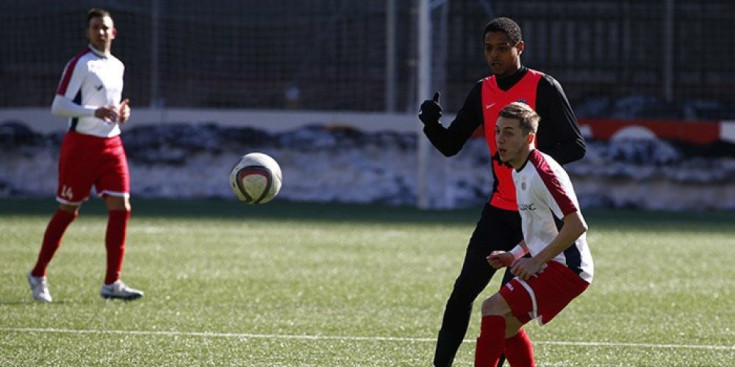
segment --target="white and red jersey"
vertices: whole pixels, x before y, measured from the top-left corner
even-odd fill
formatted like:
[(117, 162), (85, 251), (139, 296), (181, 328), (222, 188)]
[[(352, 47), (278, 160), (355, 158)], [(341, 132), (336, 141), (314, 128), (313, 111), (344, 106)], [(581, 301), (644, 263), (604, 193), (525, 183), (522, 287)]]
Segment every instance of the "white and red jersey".
[[(123, 87), (124, 64), (111, 54), (104, 54), (89, 46), (78, 54), (66, 65), (57, 90), (52, 112), (57, 115), (70, 117), (69, 126), (69, 131), (75, 131), (79, 133), (101, 137), (112, 137), (120, 134), (119, 123), (106, 122), (94, 116), (94, 110), (103, 106), (120, 106)], [(56, 101), (61, 97), (68, 101)]]
[[(530, 154), (527, 161), (521, 169), (512, 171), (512, 175), (516, 190), (518, 207), (522, 220), (522, 228), (525, 243), (531, 255), (536, 255), (556, 237), (561, 227), (564, 216), (579, 211), (578, 201), (568, 174), (554, 159), (534, 148)], [(586, 234), (582, 234), (573, 244), (557, 256), (553, 260), (564, 264), (589, 283), (593, 280), (593, 260), (586, 239)]]

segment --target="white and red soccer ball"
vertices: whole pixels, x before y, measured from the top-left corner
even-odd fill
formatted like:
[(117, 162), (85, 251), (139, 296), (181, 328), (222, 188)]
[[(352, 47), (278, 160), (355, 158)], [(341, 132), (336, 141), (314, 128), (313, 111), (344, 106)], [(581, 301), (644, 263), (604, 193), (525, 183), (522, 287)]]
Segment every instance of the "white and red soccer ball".
[(282, 174), (280, 166), (273, 158), (266, 154), (258, 152), (254, 152), (242, 156), (232, 169), (230, 173), (230, 185), (235, 195), (240, 200), (250, 204), (263, 204), (269, 202), (277, 195), (281, 188), (282, 184)]

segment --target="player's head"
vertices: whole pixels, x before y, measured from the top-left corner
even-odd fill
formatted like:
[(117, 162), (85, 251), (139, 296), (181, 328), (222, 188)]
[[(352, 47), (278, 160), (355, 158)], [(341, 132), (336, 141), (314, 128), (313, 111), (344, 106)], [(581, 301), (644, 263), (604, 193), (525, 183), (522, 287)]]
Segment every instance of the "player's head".
[(516, 168), (523, 164), (529, 152), (534, 145), (535, 136), (537, 131), (540, 118), (536, 112), (526, 104), (521, 102), (515, 102), (508, 105), (501, 110), (496, 124), (495, 136), (501, 161), (507, 163)]
[(521, 67), (520, 56), (524, 49), (525, 44), (522, 38), (522, 33), (518, 24), (510, 18), (501, 17), (494, 19), (487, 24), (484, 29), (483, 36), (485, 58), (493, 74), (499, 76), (508, 76), (513, 74)]
[(115, 38), (116, 32), (113, 21), (110, 14), (107, 10), (96, 8), (91, 8), (87, 14), (87, 23), (86, 34), (92, 46), (99, 51), (106, 53), (110, 51), (112, 42)]
[(519, 128), (524, 136), (537, 133), (538, 125), (540, 120), (540, 116), (527, 104), (522, 102), (513, 102), (504, 107), (500, 112), (498, 116), (518, 120)]

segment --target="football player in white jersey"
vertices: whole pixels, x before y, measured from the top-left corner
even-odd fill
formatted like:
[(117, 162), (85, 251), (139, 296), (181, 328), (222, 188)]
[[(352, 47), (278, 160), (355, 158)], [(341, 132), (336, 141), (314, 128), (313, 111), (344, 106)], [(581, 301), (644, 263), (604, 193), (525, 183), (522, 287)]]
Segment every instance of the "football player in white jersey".
[(122, 100), (124, 64), (111, 54), (111, 45), (116, 36), (116, 30), (109, 11), (95, 8), (88, 11), (86, 34), (90, 44), (66, 65), (52, 105), (52, 114), (69, 118), (69, 127), (62, 143), (59, 159), (59, 177), (56, 197), (59, 205), (46, 229), (36, 265), (27, 275), (33, 298), (42, 302), (52, 302), (46, 277), (46, 269), (60, 245), (65, 230), (78, 215), (80, 206), (89, 196), (93, 187), (105, 203), (109, 214), (105, 240), (107, 259), (107, 268), (100, 294), (104, 298), (114, 298), (130, 300), (142, 297), (144, 292), (129, 287), (120, 280), (130, 209), (129, 171), (125, 152), (120, 136), (120, 126), (128, 120), (131, 112), (128, 99)]
[(580, 211), (577, 198), (568, 175), (560, 165), (549, 156), (535, 149), (535, 136), (540, 118), (533, 109), (521, 102), (514, 102), (505, 107), (500, 113), (496, 124), (495, 137), (502, 162), (511, 166), (519, 210), (522, 220), (523, 240), (509, 252), (495, 251), (487, 258), (489, 265), (497, 269), (508, 266), (515, 277), (498, 292), (483, 302), (481, 332), (476, 344), (475, 367), (495, 367), (502, 353), (513, 367), (535, 366), (531, 343), (522, 326), (535, 318), (542, 326), (550, 321), (575, 298), (587, 289), (593, 277), (593, 262), (586, 240), (587, 225)]

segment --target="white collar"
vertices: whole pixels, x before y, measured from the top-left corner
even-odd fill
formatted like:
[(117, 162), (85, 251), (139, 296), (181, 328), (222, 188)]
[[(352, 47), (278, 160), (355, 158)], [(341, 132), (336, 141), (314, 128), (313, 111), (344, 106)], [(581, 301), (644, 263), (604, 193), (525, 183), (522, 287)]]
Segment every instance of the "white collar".
[(89, 43), (88, 47), (92, 52), (101, 57), (106, 58), (110, 57), (112, 53), (108, 52), (103, 52), (99, 50), (98, 50), (90, 44)]

